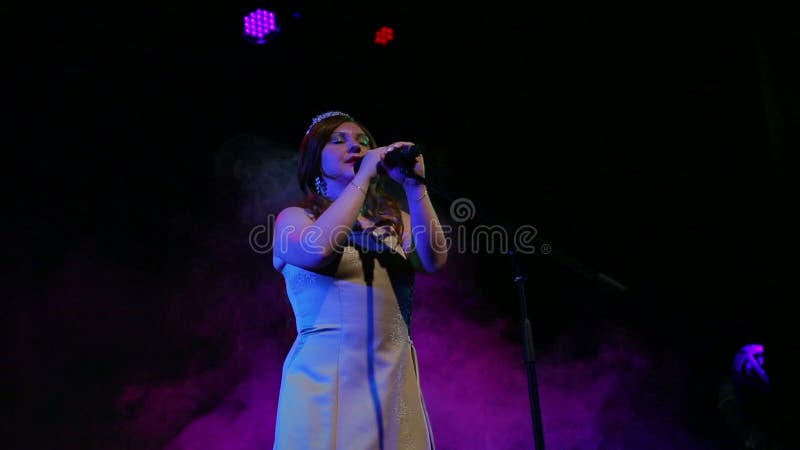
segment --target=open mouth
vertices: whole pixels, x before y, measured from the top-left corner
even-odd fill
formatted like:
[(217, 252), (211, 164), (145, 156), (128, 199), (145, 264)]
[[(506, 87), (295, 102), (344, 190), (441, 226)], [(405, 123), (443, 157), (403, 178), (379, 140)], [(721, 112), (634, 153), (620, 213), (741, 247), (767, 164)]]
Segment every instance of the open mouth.
[(353, 164), (361, 158), (359, 157), (355, 156), (347, 159), (345, 161), (346, 164)]

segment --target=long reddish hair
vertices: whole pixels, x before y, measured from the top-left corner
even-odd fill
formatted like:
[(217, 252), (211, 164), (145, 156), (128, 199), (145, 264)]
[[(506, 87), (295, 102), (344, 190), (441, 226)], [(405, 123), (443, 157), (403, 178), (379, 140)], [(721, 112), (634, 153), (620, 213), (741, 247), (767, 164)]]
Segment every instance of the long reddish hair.
[[(314, 184), (317, 177), (322, 176), (321, 165), (321, 156), (323, 148), (328, 142), (335, 129), (344, 123), (351, 122), (359, 126), (368, 137), (370, 148), (376, 148), (376, 142), (369, 130), (361, 123), (347, 115), (335, 115), (319, 121), (311, 127), (300, 143), (297, 173), (299, 185), (306, 198), (299, 205), (312, 213), (315, 218), (322, 214), (331, 204), (331, 200), (316, 192)], [(390, 224), (398, 236), (402, 236), (403, 228), (399, 204), (394, 198), (387, 194), (385, 189), (386, 177), (379, 175), (375, 182), (371, 183), (368, 189), (365, 202), (366, 208), (365, 216), (377, 224)]]

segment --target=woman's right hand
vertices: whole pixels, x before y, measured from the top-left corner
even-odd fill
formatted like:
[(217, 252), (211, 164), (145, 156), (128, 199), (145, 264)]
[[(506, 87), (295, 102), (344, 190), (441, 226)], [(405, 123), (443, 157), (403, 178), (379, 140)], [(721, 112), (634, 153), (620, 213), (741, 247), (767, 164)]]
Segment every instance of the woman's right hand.
[(378, 174), (378, 168), (388, 153), (395, 150), (396, 147), (390, 146), (384, 146), (368, 150), (363, 156), (357, 173), (355, 177), (366, 177), (371, 182)]

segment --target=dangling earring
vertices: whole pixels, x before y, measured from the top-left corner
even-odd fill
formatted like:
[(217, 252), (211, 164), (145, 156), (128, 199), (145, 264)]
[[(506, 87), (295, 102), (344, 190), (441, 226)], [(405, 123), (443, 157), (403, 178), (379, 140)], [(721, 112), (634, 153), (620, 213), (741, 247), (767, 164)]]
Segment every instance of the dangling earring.
[(318, 175), (315, 179), (314, 184), (316, 192), (320, 195), (327, 198), (327, 184), (325, 180), (319, 176)]

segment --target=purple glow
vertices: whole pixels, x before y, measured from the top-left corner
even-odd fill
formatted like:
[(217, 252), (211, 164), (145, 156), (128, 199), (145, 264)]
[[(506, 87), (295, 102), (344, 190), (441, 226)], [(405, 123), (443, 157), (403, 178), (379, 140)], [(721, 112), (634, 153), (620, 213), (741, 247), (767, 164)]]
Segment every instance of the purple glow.
[[(63, 421), (54, 440), (75, 441), (76, 429), (86, 429), (97, 449), (118, 450), (133, 448), (161, 448), (167, 450), (243, 450), (271, 448), (282, 363), (296, 332), (282, 277), (271, 268), (270, 256), (255, 253), (247, 242), (248, 232), (283, 205), (297, 200), (294, 152), (260, 139), (239, 139), (219, 154), (217, 171), (238, 182), (237, 198), (231, 201), (233, 223), (199, 231), (184, 223), (176, 222), (173, 229), (192, 234), (193, 254), (171, 265), (169, 274), (145, 273), (115, 263), (95, 246), (77, 247), (66, 260), (45, 300), (47, 316), (19, 315), (15, 319), (25, 333), (15, 350), (18, 355), (36, 355), (37, 330), (55, 329), (66, 338), (58, 353), (59, 361), (39, 363), (41, 372), (77, 361), (86, 361), (87, 370), (102, 362), (115, 369), (103, 380), (114, 389), (64, 390)], [(419, 352), (420, 378), (438, 450), (528, 450), (533, 448), (530, 413), (521, 345), (515, 338), (518, 324), (500, 318), (482, 323), (465, 314), (465, 306), (483, 302), (471, 277), (475, 260), (467, 255), (454, 255), (441, 274), (418, 277), (411, 333)], [(692, 369), (676, 361), (658, 359), (651, 350), (621, 329), (596, 323), (594, 333), (588, 335), (583, 324), (563, 329), (555, 344), (538, 349), (538, 365), (542, 417), (548, 450), (705, 449), (664, 387), (693, 378)], [(589, 340), (592, 352), (575, 351)], [(66, 414), (81, 408), (95, 415)], [(540, 323), (548, 318), (532, 317)]]
[(265, 43), (270, 34), (276, 34), (279, 30), (276, 24), (275, 15), (273, 12), (261, 9), (257, 9), (244, 17), (244, 32), (245, 37), (254, 42), (260, 44)]
[(736, 377), (740, 378), (757, 380), (766, 385), (769, 385), (769, 378), (763, 367), (765, 363), (764, 345), (756, 343), (746, 345), (741, 348), (734, 357), (732, 368)]

